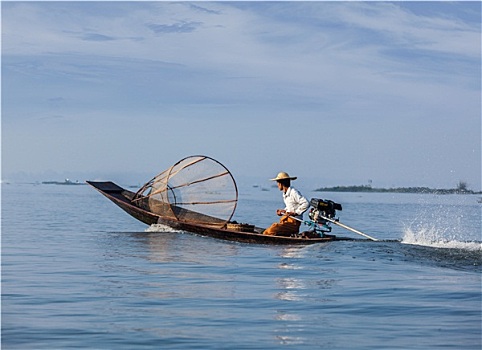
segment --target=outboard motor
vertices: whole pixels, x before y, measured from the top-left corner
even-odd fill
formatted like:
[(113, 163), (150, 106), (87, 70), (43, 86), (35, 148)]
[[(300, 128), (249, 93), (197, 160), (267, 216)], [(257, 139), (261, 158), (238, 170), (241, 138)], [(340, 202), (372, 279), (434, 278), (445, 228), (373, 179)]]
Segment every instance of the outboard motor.
[(313, 231), (309, 231), (308, 233), (317, 235), (320, 237), (324, 237), (326, 232), (331, 232), (331, 223), (363, 236), (373, 241), (377, 241), (379, 240), (360, 231), (350, 227), (340, 222), (338, 218), (335, 218), (337, 210), (343, 210), (341, 205), (330, 200), (327, 200), (312, 198), (310, 202), (311, 207), (309, 214), (310, 221), (305, 221), (304, 224), (313, 227)]
[(331, 228), (328, 221), (322, 218), (324, 217), (335, 220), (336, 210), (342, 210), (341, 204), (333, 202), (334, 201), (312, 198), (310, 202), (311, 208), (309, 212), (309, 217), (314, 224), (315, 231), (326, 232), (331, 232)]

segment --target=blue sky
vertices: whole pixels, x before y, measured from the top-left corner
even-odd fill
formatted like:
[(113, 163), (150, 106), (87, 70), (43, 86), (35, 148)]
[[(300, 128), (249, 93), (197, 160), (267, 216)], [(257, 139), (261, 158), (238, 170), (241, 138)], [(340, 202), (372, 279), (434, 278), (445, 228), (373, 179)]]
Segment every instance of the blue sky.
[(12, 181), (27, 179), (110, 179), (121, 182), (143, 182), (185, 156), (203, 154), (216, 158), (230, 169), (236, 178), (251, 176), (260, 180), (271, 178), (282, 170), (297, 176), (308, 186), (365, 184), (371, 179), (374, 186), (411, 186), (454, 187), (461, 179), (478, 191), (481, 185), (481, 3), (475, 2), (7, 2), (2, 3), (2, 179)]

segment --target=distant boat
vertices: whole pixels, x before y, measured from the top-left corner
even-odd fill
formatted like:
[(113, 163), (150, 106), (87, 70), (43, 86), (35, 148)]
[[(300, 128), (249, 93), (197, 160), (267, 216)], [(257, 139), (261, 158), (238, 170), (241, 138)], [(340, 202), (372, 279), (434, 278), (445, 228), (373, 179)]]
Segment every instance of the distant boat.
[(41, 183), (43, 184), (47, 184), (64, 185), (85, 185), (85, 183), (82, 183), (77, 180), (75, 182), (68, 179), (66, 179), (62, 182), (58, 181), (45, 181)]
[(480, 198), (479, 198), (477, 202), (480, 203), (482, 203), (482, 197)]

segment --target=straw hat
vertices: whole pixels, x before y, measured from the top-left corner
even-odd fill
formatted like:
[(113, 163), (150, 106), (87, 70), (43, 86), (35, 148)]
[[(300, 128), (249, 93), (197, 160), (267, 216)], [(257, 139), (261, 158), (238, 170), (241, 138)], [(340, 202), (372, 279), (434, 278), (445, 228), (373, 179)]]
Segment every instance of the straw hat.
[(279, 172), (276, 178), (270, 179), (272, 181), (284, 180), (287, 179), (291, 180), (295, 180), (298, 178), (296, 177), (290, 177), (288, 173), (284, 172)]

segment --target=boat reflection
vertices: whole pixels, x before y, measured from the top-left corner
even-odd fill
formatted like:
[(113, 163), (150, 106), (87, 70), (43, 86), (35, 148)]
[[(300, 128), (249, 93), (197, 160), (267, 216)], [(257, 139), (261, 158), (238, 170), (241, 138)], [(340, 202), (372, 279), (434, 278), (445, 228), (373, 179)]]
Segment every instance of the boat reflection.
[(299, 270), (311, 268), (304, 259), (308, 259), (312, 254), (307, 252), (308, 247), (304, 247), (295, 246), (285, 248), (280, 251), (279, 255), (283, 261), (277, 265), (280, 272), (276, 281), (277, 293), (275, 293), (274, 298), (282, 303), (282, 308), (277, 309), (273, 319), (279, 324), (275, 330), (275, 338), (280, 345), (301, 345), (311, 343), (313, 324), (320, 322), (326, 324), (330, 321), (325, 319), (321, 309), (318, 313), (312, 311), (312, 301), (315, 300), (325, 303), (330, 302), (330, 298), (327, 295), (327, 291), (333, 287), (336, 281), (332, 279), (327, 279), (323, 278), (324, 268), (317, 266), (313, 266), (313, 270), (321, 270), (313, 274), (296, 272)]
[[(231, 324), (234, 337), (237, 329), (245, 326), (252, 335), (267, 326), (271, 343), (275, 342), (275, 346), (290, 345), (298, 346), (313, 343), (314, 324), (330, 324), (323, 312), (323, 304), (332, 303), (330, 290), (337, 282), (328, 278), (337, 274), (313, 260), (313, 248), (323, 250), (321, 246), (315, 247), (291, 246), (287, 247), (250, 245), (220, 241), (213, 239), (175, 231), (169, 228), (164, 231), (111, 233), (103, 236), (99, 239), (106, 258), (99, 267), (106, 278), (102, 279), (101, 287), (105, 296), (124, 300), (122, 305), (127, 309), (135, 308), (137, 313), (165, 322), (151, 328), (151, 332), (164, 335), (184, 328), (202, 337), (204, 329), (214, 329), (221, 325)], [(192, 322), (202, 323), (203, 327), (191, 327)]]
[(299, 292), (306, 288), (303, 281), (295, 278), (282, 278), (277, 280), (277, 285), (283, 290), (276, 294), (276, 299), (288, 301), (295, 301), (302, 300), (305, 295)]

